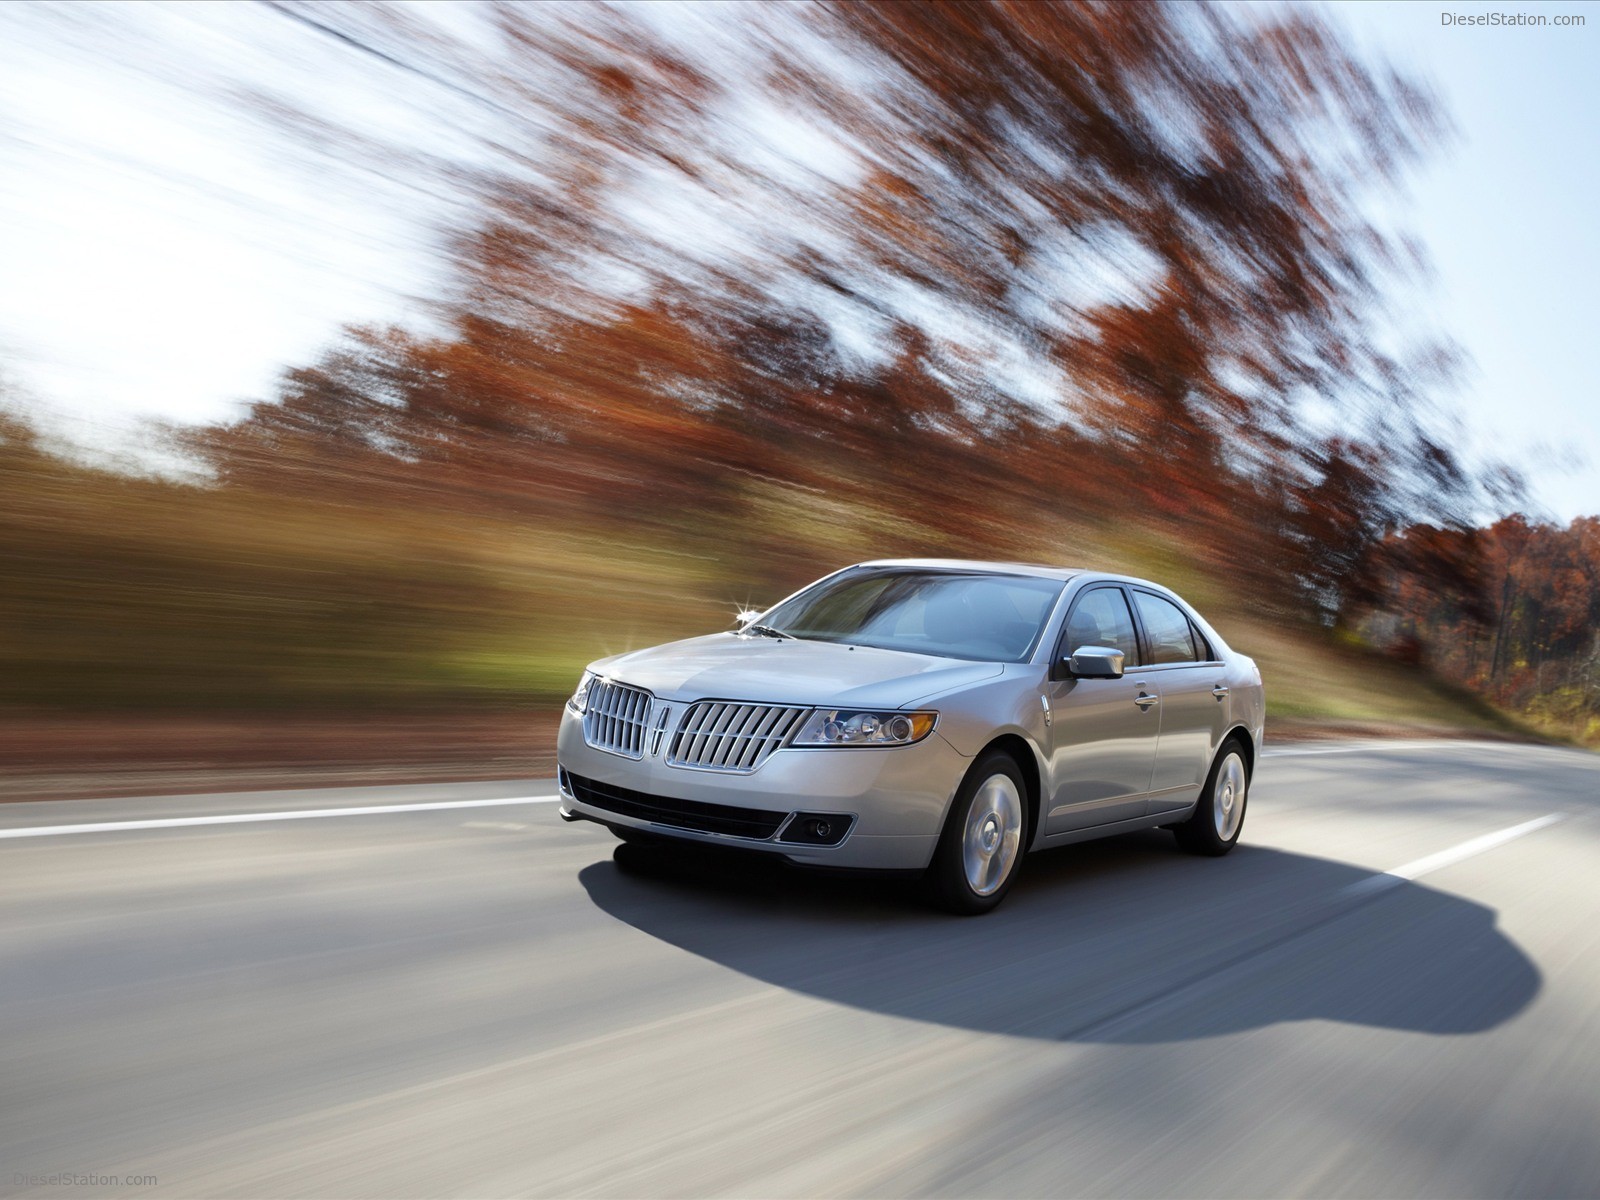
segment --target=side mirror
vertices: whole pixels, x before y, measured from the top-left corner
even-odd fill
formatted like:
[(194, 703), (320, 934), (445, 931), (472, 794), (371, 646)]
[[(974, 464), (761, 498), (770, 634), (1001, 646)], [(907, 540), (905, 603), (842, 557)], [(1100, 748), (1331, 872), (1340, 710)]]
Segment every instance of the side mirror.
[(1069, 672), (1074, 678), (1121, 678), (1123, 674), (1124, 654), (1114, 648), (1085, 646), (1074, 651), (1066, 661)]

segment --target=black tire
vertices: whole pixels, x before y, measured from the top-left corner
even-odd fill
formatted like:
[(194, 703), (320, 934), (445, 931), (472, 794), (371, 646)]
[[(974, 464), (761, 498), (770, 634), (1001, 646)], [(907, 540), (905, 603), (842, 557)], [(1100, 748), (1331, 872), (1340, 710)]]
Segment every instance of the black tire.
[[(1245, 820), (1250, 778), (1249, 758), (1241, 739), (1231, 736), (1220, 746), (1193, 813), (1187, 820), (1171, 827), (1180, 847), (1191, 854), (1219, 857), (1230, 852), (1237, 843)], [(1222, 794), (1226, 786), (1233, 789), (1233, 803), (1237, 804), (1238, 813), (1229, 820), (1228, 799)]]
[(681, 864), (677, 864), (658, 841), (628, 837), (622, 840), (612, 851), (612, 861), (623, 873), (646, 878), (658, 878), (671, 874), (675, 868), (681, 870)]
[[(930, 899), (940, 908), (959, 915), (976, 915), (989, 912), (999, 905), (1014, 884), (1028, 848), (1030, 834), (1026, 784), (1017, 762), (1005, 751), (992, 751), (980, 758), (966, 775), (952, 803), (925, 880)], [(1010, 802), (1003, 783), (987, 788), (998, 776), (1008, 781), (1019, 806), (1014, 851), (1005, 862), (997, 865), (1001, 878), (989, 889), (974, 888), (966, 862), (967, 825), (974, 814), (974, 804), (983, 794), (985, 806), (997, 801), (1000, 808), (1007, 808)], [(1008, 819), (996, 825), (996, 852), (1007, 841), (1011, 832)], [(981, 836), (986, 825), (975, 830)]]

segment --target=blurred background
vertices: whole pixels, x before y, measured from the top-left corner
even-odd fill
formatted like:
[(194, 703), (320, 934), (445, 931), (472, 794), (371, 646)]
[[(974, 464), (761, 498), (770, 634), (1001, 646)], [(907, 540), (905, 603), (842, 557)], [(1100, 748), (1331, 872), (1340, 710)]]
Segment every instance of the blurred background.
[(1595, 265), (1592, 157), (1574, 153), (1597, 110), (1580, 39), (1561, 30), (1441, 31), (1434, 10), (1113, 4), (244, 4), (12, 4), (0, 10), (0, 767), (5, 799), (549, 773), (556, 713), (589, 659), (721, 627), (829, 570), (871, 556), (940, 555), (1081, 564), (1153, 577), (1186, 594), (1268, 678), (1269, 733), (1463, 730), (1600, 743), (1600, 522), (1589, 450), (1600, 442), (1584, 355)]

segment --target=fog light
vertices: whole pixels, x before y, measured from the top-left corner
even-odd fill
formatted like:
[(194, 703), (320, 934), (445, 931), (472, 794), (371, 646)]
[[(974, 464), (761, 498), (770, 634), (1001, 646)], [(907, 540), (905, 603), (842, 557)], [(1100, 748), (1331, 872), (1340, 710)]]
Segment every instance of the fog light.
[(801, 813), (795, 813), (778, 838), (779, 842), (813, 845), (833, 846), (841, 843), (853, 825), (854, 817), (848, 814)]

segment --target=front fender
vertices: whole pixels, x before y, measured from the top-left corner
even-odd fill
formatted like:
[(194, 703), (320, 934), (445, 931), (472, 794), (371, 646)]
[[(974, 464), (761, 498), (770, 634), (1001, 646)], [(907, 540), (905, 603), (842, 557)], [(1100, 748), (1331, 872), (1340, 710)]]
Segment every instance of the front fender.
[(941, 697), (920, 699), (916, 707), (935, 709), (939, 714), (937, 730), (963, 757), (974, 757), (998, 737), (1011, 733), (1026, 740), (1038, 755), (1040, 745), (1047, 741), (1042, 670), (1009, 666), (1000, 677)]

